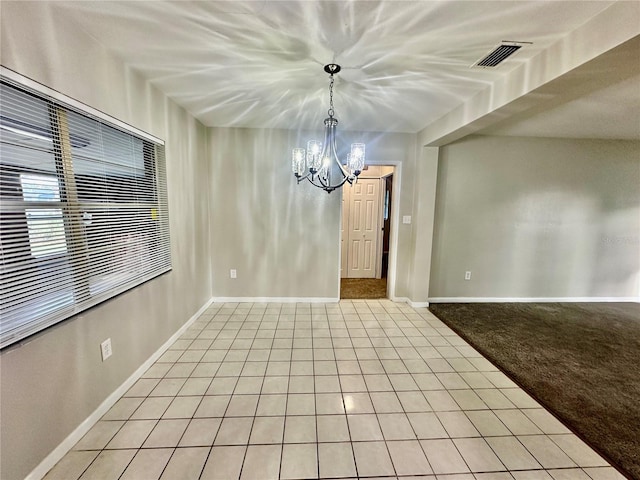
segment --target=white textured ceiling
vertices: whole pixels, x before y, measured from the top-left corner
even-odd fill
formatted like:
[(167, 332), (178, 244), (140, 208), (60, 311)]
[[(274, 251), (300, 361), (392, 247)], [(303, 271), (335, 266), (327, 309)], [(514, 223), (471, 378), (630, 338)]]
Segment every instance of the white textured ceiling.
[[(412, 132), (420, 131), (546, 49), (612, 5), (614, 1), (352, 1), (233, 1), (128, 1), (124, 2), (94, 1), (49, 2), (54, 13), (67, 16), (206, 125), (266, 128), (319, 128), (328, 108), (328, 75), (322, 70), (325, 63), (339, 63), (343, 69), (336, 79), (335, 108), (342, 128), (349, 130)], [(469, 67), (503, 40), (532, 42), (496, 69), (479, 69)]]

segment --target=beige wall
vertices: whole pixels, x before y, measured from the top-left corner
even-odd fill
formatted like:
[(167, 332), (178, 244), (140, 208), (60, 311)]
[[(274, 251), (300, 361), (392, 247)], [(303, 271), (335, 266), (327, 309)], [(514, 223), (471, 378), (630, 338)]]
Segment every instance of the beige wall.
[[(46, 2), (3, 2), (1, 6), (1, 59), (4, 66), (165, 140), (168, 177), (173, 271), (113, 299), (7, 349), (0, 353), (1, 397), (1, 442), (0, 469), (2, 480), (22, 479), (28, 474), (173, 334), (211, 297), (211, 284), (208, 260), (211, 250), (209, 235), (208, 169), (205, 128), (182, 110), (107, 53), (103, 48), (64, 19), (50, 16)], [(103, 363), (100, 357), (100, 343), (108, 337), (112, 338), (113, 356)]]
[[(438, 176), (436, 220), (431, 275), (430, 297), (527, 298), (640, 297), (640, 142), (628, 141), (582, 140), (539, 138), (472, 136), (441, 148)], [(464, 272), (472, 270), (472, 281), (464, 281)]]
[[(209, 132), (209, 148), (211, 161), (212, 249), (211, 263), (214, 297), (231, 298), (316, 298), (337, 299), (339, 295), (339, 259), (341, 190), (328, 194), (305, 182), (297, 185), (292, 173), (289, 160), (293, 146), (304, 145), (308, 138), (319, 137), (319, 133), (261, 129), (211, 128)], [(415, 164), (415, 135), (362, 132), (343, 132), (338, 144), (348, 144), (357, 139), (367, 143), (367, 161), (373, 164), (396, 164), (401, 166), (398, 197), (399, 210), (409, 216), (413, 208), (413, 191)], [(406, 270), (411, 260), (411, 225), (397, 225), (398, 245), (397, 269), (399, 273), (395, 296), (406, 297), (410, 295)], [(237, 269), (237, 279), (230, 279), (229, 269)]]
[[(294, 134), (283, 130), (211, 128), (209, 138), (211, 166), (212, 244), (211, 264), (214, 297), (262, 297), (337, 298), (337, 260), (340, 193), (327, 194), (307, 184), (297, 186), (290, 169), (290, 145), (297, 143)], [(237, 269), (237, 279), (230, 279), (229, 269)]]
[(428, 303), (430, 277), (428, 273), (431, 267), (433, 240), (436, 192), (439, 152), (439, 147), (422, 147), (419, 151), (419, 160), (416, 167), (413, 206), (413, 225), (411, 239), (411, 249), (412, 253), (408, 270), (409, 274), (409, 286), (410, 290), (407, 296), (412, 303), (424, 305)]

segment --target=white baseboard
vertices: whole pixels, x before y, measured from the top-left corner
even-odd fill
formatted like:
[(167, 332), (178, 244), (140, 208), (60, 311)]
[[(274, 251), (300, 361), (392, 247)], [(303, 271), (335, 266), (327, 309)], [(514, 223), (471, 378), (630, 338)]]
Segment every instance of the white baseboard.
[[(340, 298), (326, 297), (215, 297), (212, 299), (214, 303), (336, 303), (340, 301)], [(406, 303), (415, 308), (423, 308), (428, 307), (429, 303), (427, 302), (414, 302), (405, 297), (392, 297), (390, 300), (397, 303)]]
[(51, 468), (53, 468), (73, 447), (98, 421), (133, 385), (160, 356), (167, 351), (170, 346), (185, 332), (206, 309), (214, 302), (211, 298), (207, 303), (202, 306), (186, 323), (153, 354), (123, 383), (101, 403), (99, 407), (88, 417), (64, 440), (24, 479), (27, 480), (39, 480), (43, 478)]
[(406, 297), (391, 297), (390, 300), (397, 303), (406, 303), (413, 308), (424, 308), (429, 306), (429, 302), (415, 302)]
[(640, 297), (433, 297), (429, 299), (429, 303), (587, 303), (610, 302), (629, 302), (640, 303)]
[(337, 303), (340, 299), (336, 297), (215, 297), (211, 300), (216, 303)]
[(408, 301), (407, 303), (413, 308), (426, 308), (429, 306), (429, 302), (418, 302)]
[(400, 297), (390, 296), (389, 298), (392, 302), (399, 303), (405, 303), (409, 304), (410, 302), (410, 300), (406, 297)]

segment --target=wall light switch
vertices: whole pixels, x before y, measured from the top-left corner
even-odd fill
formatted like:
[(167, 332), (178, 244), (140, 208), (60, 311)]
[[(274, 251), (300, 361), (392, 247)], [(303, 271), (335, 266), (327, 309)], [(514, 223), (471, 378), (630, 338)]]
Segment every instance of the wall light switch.
[(103, 362), (112, 355), (112, 352), (111, 339), (109, 338), (107, 339), (101, 343), (101, 348), (102, 360)]
[(411, 216), (409, 215), (405, 215), (407, 216), (403, 216), (402, 221), (403, 224), (411, 224)]
[(464, 279), (467, 280), (471, 280), (471, 273), (473, 272), (469, 271), (467, 271), (466, 270)]
[(230, 272), (230, 278), (234, 279), (237, 278), (237, 273), (236, 269), (231, 269)]

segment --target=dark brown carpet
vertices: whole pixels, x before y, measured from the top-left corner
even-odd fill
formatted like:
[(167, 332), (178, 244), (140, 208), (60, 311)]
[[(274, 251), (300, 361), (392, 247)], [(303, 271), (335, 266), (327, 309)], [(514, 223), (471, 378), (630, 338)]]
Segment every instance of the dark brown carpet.
[(428, 309), (464, 338), (553, 413), (567, 426), (630, 478), (640, 480), (640, 304), (628, 303), (590, 303), (486, 304), (432, 304)]
[(342, 278), (340, 285), (340, 298), (345, 299), (373, 299), (386, 298), (387, 278), (377, 279)]

